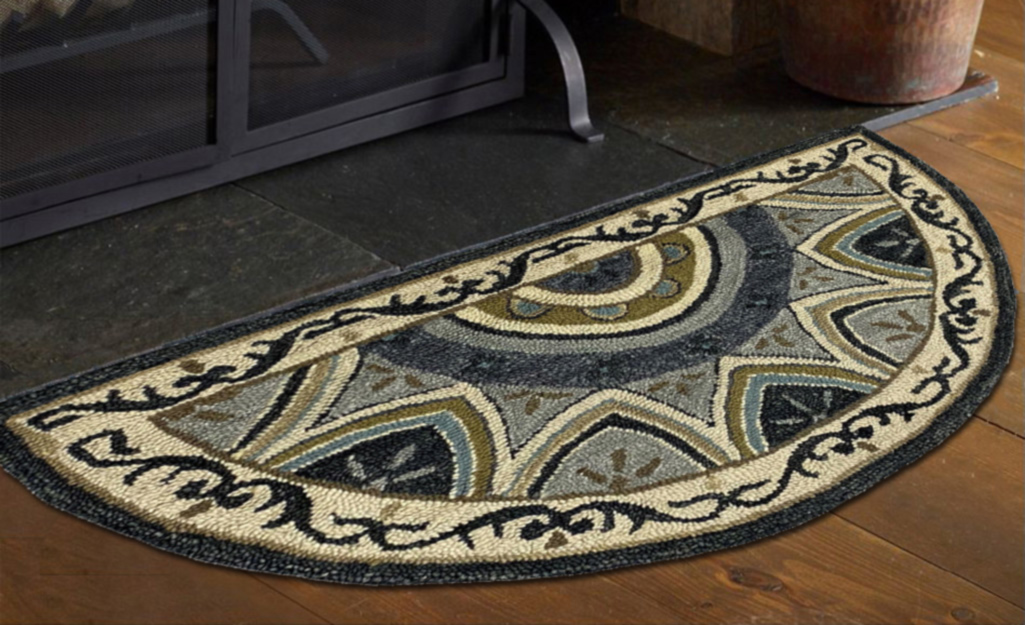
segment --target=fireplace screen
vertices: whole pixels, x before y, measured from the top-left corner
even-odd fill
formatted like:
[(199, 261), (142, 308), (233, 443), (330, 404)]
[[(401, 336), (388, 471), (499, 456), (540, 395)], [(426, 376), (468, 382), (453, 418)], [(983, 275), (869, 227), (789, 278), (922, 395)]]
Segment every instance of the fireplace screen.
[(215, 0), (127, 0), (46, 2), (27, 0), (25, 14), (6, 13), (0, 47), (0, 200), (97, 174), (210, 145), (214, 141), (215, 31), (217, 8)]
[(0, 0), (0, 246), (19, 242), (519, 97), (523, 89), (524, 11), (507, 0)]
[(286, 4), (278, 0), (252, 0), (248, 127), (253, 129), (385, 91), (480, 64), (487, 60), (490, 0), (438, 0), (413, 2), (406, 0), (294, 0)]

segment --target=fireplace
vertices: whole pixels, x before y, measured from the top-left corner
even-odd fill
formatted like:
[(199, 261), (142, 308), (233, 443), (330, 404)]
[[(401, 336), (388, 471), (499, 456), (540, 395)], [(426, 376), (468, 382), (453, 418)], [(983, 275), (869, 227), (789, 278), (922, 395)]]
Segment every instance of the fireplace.
[(522, 92), (524, 10), (503, 0), (180, 0), (18, 0), (23, 13), (3, 8), (0, 58), (0, 244), (8, 245), (518, 97)]

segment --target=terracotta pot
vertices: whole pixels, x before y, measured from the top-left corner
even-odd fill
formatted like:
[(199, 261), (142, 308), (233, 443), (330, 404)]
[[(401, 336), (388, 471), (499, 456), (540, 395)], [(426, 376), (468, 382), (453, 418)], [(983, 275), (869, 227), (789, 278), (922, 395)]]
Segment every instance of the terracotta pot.
[(780, 0), (782, 47), (787, 72), (796, 81), (812, 89), (840, 98), (863, 102), (892, 104), (921, 102), (941, 97), (957, 90), (964, 83), (984, 0)]

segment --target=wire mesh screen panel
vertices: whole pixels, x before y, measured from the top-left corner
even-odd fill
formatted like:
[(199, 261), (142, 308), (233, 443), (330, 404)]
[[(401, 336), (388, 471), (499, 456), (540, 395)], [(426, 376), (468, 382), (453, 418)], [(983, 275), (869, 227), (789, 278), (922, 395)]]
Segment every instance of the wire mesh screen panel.
[(20, 0), (0, 4), (0, 200), (207, 145), (214, 143), (216, 0)]
[(252, 0), (249, 128), (254, 129), (486, 62), (491, 0)]

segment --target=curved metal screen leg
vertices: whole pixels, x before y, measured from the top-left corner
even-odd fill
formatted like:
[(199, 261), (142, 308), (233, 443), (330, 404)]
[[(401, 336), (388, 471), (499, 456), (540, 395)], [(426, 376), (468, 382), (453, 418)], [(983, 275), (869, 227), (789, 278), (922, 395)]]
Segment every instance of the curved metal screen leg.
[(252, 12), (267, 10), (274, 12), (288, 24), (308, 52), (322, 65), (328, 62), (330, 54), (319, 40), (297, 14), (283, 0), (252, 0)]
[(557, 48), (564, 74), (567, 91), (569, 124), (573, 133), (580, 139), (587, 142), (603, 141), (604, 135), (594, 128), (589, 116), (585, 77), (580, 57), (574, 42), (564, 23), (544, 0), (516, 0), (539, 20)]

